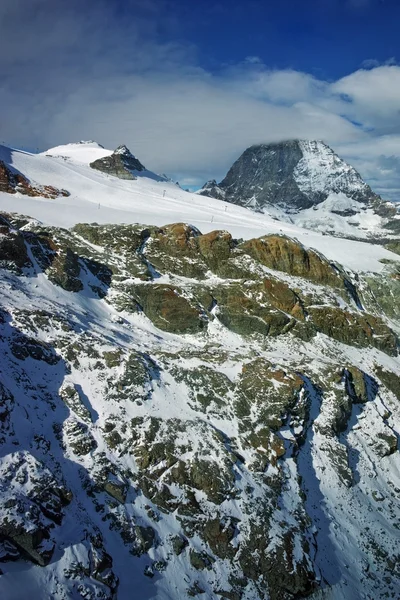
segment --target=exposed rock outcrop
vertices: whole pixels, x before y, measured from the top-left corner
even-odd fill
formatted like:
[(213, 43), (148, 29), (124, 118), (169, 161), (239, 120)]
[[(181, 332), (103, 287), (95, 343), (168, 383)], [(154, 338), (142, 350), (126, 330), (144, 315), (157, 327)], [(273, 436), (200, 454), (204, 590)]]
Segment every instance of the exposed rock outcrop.
[(125, 145), (121, 145), (110, 155), (96, 160), (90, 164), (90, 167), (121, 179), (128, 179), (132, 180), (136, 179), (134, 172), (137, 171), (144, 171), (145, 167), (142, 164), (130, 151)]

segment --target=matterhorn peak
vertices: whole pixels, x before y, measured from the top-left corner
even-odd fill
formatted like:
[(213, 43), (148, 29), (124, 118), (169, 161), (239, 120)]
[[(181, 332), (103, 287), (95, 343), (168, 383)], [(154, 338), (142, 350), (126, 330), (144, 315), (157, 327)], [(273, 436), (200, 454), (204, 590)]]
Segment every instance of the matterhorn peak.
[[(362, 179), (357, 171), (343, 160), (323, 141), (311, 140), (287, 140), (276, 143), (254, 145), (246, 149), (233, 165), (222, 182), (215, 187), (216, 197), (224, 196), (227, 201), (261, 210), (268, 206), (277, 206), (291, 212), (296, 212), (318, 205), (334, 194), (344, 195), (353, 201), (365, 206), (381, 200)], [(209, 184), (199, 193), (214, 196), (212, 185)]]

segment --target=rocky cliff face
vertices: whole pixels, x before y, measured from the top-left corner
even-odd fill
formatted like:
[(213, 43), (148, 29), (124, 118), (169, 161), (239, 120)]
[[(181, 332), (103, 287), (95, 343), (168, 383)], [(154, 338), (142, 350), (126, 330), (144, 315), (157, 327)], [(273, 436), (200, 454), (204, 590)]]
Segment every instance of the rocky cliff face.
[(271, 235), (242, 242), (223, 230), (204, 234), (183, 222), (165, 226), (80, 224), (69, 230), (43, 226), (24, 216), (2, 214), (0, 242), (0, 351), (2, 371), (0, 390), (0, 593), (10, 600), (26, 597), (91, 598), (128, 600), (134, 591), (139, 599), (196, 597), (262, 600), (346, 597), (397, 598), (400, 583), (399, 528), (399, 493), (400, 373), (398, 335), (400, 328), (400, 262), (387, 263), (384, 272), (375, 275), (350, 272), (288, 236)]
[(214, 190), (217, 195), (231, 202), (258, 209), (270, 204), (293, 210), (307, 209), (326, 200), (330, 194), (342, 194), (360, 203), (369, 204), (380, 199), (361, 178), (355, 169), (343, 161), (325, 144), (319, 141), (294, 140), (280, 143), (255, 145), (248, 148), (234, 164), (219, 185), (214, 181), (206, 183), (201, 194), (211, 195)]
[(96, 160), (90, 163), (90, 167), (92, 168), (117, 177), (123, 179), (135, 179), (134, 171), (144, 171), (145, 167), (141, 163), (130, 151), (125, 145), (121, 145), (110, 155)]

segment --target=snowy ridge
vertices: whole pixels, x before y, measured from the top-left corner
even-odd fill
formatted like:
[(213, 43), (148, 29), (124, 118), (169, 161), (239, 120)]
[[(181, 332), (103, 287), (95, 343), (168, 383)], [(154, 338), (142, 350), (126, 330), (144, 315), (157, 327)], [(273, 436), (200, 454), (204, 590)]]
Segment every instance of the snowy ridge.
[(41, 154), (48, 157), (65, 159), (80, 163), (87, 164), (96, 160), (112, 154), (112, 151), (106, 149), (95, 141), (83, 141), (78, 143), (71, 143), (54, 147)]

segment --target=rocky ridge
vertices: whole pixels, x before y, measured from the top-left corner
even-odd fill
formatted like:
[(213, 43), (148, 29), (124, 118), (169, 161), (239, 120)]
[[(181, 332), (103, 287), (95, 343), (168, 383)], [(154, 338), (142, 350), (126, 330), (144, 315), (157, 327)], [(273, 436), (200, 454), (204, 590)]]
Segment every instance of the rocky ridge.
[(400, 577), (400, 558), (397, 545), (400, 516), (396, 501), (399, 490), (400, 373), (398, 336), (400, 329), (400, 262), (388, 262), (381, 274), (354, 273), (286, 235), (268, 235), (242, 242), (221, 229), (205, 234), (184, 222), (164, 226), (79, 224), (70, 230), (42, 225), (26, 216), (1, 214), (0, 260), (1, 352), (4, 373), (0, 389), (1, 498), (0, 533), (2, 571), (0, 589), (5, 597), (16, 599), (28, 572), (57, 598), (129, 598), (134, 584), (141, 598), (209, 597), (285, 600), (306, 597), (352, 597), (361, 590), (367, 598), (396, 598)]

